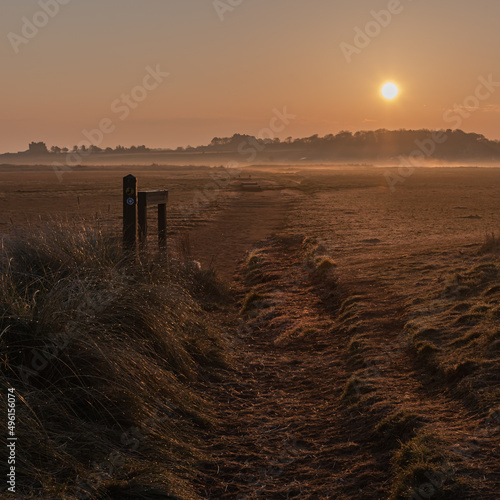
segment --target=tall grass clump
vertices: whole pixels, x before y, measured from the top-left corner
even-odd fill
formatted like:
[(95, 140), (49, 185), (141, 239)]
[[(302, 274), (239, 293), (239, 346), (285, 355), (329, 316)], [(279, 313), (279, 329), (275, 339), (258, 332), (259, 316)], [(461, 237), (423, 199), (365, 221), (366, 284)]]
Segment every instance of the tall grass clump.
[(217, 306), (228, 297), (213, 275), (193, 267), (177, 266), (150, 256), (142, 256), (138, 261), (123, 253), (118, 241), (93, 228), (53, 224), (44, 228), (18, 234), (2, 242), (0, 260), (0, 326), (2, 414), (6, 415), (6, 396), (8, 388), (14, 388), (16, 396), (17, 476), (17, 494), (41, 498), (196, 498), (197, 470), (207, 458), (201, 450), (201, 437), (214, 422), (210, 403), (202, 394), (202, 390), (226, 363), (223, 343), (218, 332), (207, 320), (205, 308)]
[(478, 254), (498, 253), (500, 250), (500, 237), (496, 233), (492, 231), (491, 233), (486, 233), (484, 241), (479, 250)]
[(471, 498), (470, 483), (469, 479), (456, 473), (458, 466), (457, 458), (445, 451), (447, 444), (437, 436), (425, 431), (420, 431), (411, 439), (403, 443), (392, 459), (395, 475), (389, 500), (401, 500), (425, 498), (430, 498), (442, 500), (465, 500)]

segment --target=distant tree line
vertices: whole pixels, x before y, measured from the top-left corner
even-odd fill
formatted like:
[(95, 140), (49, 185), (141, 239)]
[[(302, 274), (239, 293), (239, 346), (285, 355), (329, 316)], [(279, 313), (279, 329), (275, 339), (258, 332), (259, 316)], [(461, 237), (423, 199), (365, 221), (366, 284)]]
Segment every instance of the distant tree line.
[[(500, 159), (500, 141), (487, 139), (484, 135), (449, 129), (436, 131), (426, 129), (412, 130), (394, 130), (380, 129), (372, 131), (360, 131), (353, 133), (349, 131), (341, 131), (336, 134), (329, 134), (321, 137), (317, 134), (303, 138), (288, 137), (283, 140), (276, 138), (261, 138), (250, 135), (237, 133), (230, 137), (214, 137), (208, 145), (194, 147), (190, 146), (162, 150), (166, 152), (189, 153), (229, 153), (244, 154), (250, 147), (259, 152), (274, 153), (294, 153), (311, 158), (330, 160), (361, 159), (379, 160), (414, 155), (446, 160), (474, 159), (491, 160)], [(84, 146), (75, 146), (71, 149), (52, 146), (49, 152), (54, 154), (75, 153), (103, 153), (108, 154), (147, 153), (152, 149), (142, 146), (103, 148), (92, 146), (88, 149)], [(42, 142), (30, 144), (29, 153), (38, 154), (49, 153), (47, 146)]]
[(414, 130), (393, 130), (380, 129), (373, 131), (359, 131), (354, 133), (347, 131), (342, 131), (336, 134), (329, 134), (321, 137), (317, 134), (307, 137), (294, 139), (290, 137), (283, 140), (278, 139), (260, 138), (248, 135), (235, 134), (231, 137), (223, 138), (215, 137), (209, 145), (200, 147), (194, 150), (229, 152), (241, 150), (241, 145), (245, 144), (258, 146), (260, 151), (273, 152), (291, 152), (296, 151), (306, 155), (310, 155), (327, 159), (385, 159), (415, 154), (419, 151), (425, 156), (438, 159), (446, 159), (450, 160), (463, 158), (496, 159), (500, 158), (500, 141), (490, 140), (480, 134), (463, 132), (462, 130), (445, 130), (435, 131), (426, 129)]
[(44, 142), (33, 142), (29, 144), (28, 154), (57, 154), (78, 153), (93, 154), (91, 153), (100, 154), (113, 154), (117, 153), (121, 154), (134, 153), (146, 153), (152, 150), (143, 145), (139, 146), (132, 146), (128, 148), (119, 145), (114, 148), (109, 147), (105, 148), (101, 148), (93, 145), (87, 148), (85, 145), (79, 146), (75, 145), (72, 148), (53, 146), (49, 150), (47, 146)]

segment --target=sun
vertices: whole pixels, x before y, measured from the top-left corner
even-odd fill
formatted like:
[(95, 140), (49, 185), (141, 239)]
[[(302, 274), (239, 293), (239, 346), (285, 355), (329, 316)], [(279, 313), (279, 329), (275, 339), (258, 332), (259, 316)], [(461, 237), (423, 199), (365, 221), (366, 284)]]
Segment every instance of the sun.
[(382, 95), (385, 99), (389, 100), (393, 100), (394, 99), (398, 96), (399, 92), (399, 88), (398, 87), (395, 83), (391, 82), (386, 82), (383, 86), (381, 90)]

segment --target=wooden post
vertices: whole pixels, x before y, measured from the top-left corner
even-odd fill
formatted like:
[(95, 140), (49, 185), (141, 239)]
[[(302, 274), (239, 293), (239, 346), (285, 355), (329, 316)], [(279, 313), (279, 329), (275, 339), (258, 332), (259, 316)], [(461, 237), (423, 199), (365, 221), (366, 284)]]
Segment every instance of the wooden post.
[(167, 218), (166, 205), (167, 204), (163, 203), (158, 205), (158, 230), (159, 246), (161, 250), (165, 250), (167, 245)]
[(137, 227), (137, 179), (132, 175), (128, 175), (123, 178), (123, 241), (124, 249), (135, 251), (136, 249)]
[(141, 246), (145, 246), (147, 242), (147, 212), (148, 208), (147, 193), (145, 192), (138, 192), (138, 219), (139, 239)]

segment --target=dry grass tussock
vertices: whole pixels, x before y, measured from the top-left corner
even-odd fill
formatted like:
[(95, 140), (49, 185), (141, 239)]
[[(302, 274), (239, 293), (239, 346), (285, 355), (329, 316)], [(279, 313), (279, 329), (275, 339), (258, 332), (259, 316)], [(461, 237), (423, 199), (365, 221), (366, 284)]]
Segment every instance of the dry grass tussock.
[(495, 259), (471, 266), (467, 271), (453, 274), (446, 279), (439, 290), (425, 302), (416, 304), (410, 313), (411, 318), (405, 328), (412, 349), (416, 352), (418, 360), (429, 370), (438, 374), (458, 397), (463, 398), (470, 407), (486, 414), (493, 408), (497, 408), (500, 397), (498, 368), (500, 361), (500, 329), (497, 322), (500, 317), (500, 265)]
[[(202, 394), (201, 387), (217, 376), (218, 367), (225, 365), (224, 347), (219, 332), (209, 323), (204, 309), (213, 309), (227, 299), (226, 292), (210, 272), (157, 260), (152, 256), (142, 256), (140, 262), (131, 261), (121, 250), (119, 243), (94, 228), (53, 224), (45, 228), (24, 232), (2, 241), (0, 260), (0, 298), (1, 392), (5, 395), (10, 387), (15, 388), (17, 397), (17, 438), (22, 445), (17, 449), (18, 493), (45, 498), (172, 498), (197, 498), (194, 488), (200, 466), (206, 459), (199, 446), (203, 429), (215, 423), (211, 406)], [(6, 415), (5, 400), (2, 396), (2, 413)]]
[(495, 232), (491, 232), (486, 234), (485, 239), (479, 250), (479, 254), (498, 253), (500, 250), (500, 238)]

